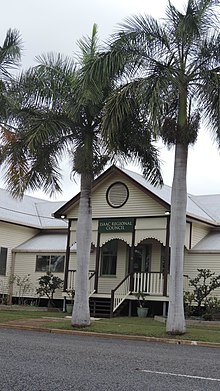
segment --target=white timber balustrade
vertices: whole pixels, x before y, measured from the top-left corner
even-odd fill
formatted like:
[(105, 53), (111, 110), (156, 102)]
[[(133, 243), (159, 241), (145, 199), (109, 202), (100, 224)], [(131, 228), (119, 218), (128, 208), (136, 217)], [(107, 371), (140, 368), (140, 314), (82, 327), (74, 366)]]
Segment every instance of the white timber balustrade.
[(156, 295), (163, 295), (164, 278), (163, 273), (157, 272), (143, 273), (145, 272), (137, 272), (135, 273), (134, 274), (133, 289), (133, 293), (143, 292), (147, 294)]
[[(67, 290), (72, 291), (70, 290), (75, 290), (76, 282), (76, 270), (69, 270), (68, 273), (68, 279)], [(95, 279), (95, 271), (93, 270), (94, 271), (89, 271), (89, 284), (88, 295), (91, 296), (95, 291), (94, 287)]]

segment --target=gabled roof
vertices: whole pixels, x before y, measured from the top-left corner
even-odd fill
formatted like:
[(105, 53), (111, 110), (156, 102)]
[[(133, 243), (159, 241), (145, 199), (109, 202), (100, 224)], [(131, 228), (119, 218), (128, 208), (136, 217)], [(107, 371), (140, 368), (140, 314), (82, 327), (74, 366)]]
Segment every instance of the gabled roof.
[[(6, 190), (0, 188), (0, 220), (7, 222), (21, 225), (39, 229), (56, 229), (67, 228), (67, 222), (60, 217), (66, 215), (69, 209), (79, 202), (80, 193), (67, 202), (57, 202), (43, 200), (38, 198), (25, 195), (21, 200), (13, 198)], [(105, 171), (93, 181), (92, 189), (93, 193), (101, 183), (111, 175), (116, 174), (128, 179), (135, 185), (169, 210), (171, 201), (171, 187), (166, 185), (159, 187), (152, 186), (142, 175), (123, 168), (119, 168), (113, 165)], [(203, 221), (216, 226), (220, 224), (220, 195), (201, 195), (197, 196), (188, 194), (187, 201), (187, 216)]]
[(56, 202), (48, 201), (33, 197), (25, 195), (21, 200), (12, 197), (8, 191), (0, 188), (0, 220), (7, 222), (21, 225), (40, 229), (59, 228), (67, 228), (67, 223), (63, 220), (58, 220), (52, 217), (53, 212), (58, 208), (65, 202)]
[[(131, 181), (137, 186), (141, 187), (142, 191), (144, 191), (151, 194), (151, 196), (157, 200), (162, 205), (167, 208), (169, 207), (169, 203), (156, 195), (157, 194), (151, 191), (151, 186), (154, 190), (154, 187), (150, 185), (149, 189), (140, 182), (137, 181), (137, 178), (133, 178), (129, 173), (133, 174), (137, 174), (128, 170), (122, 169), (120, 169), (114, 165), (113, 165), (105, 171), (94, 180), (92, 186), (92, 192), (94, 192), (99, 185), (106, 179), (110, 176), (114, 174), (117, 175), (117, 174), (123, 176)], [(79, 202), (80, 197), (80, 193), (78, 193), (78, 194), (63, 205), (54, 213), (54, 217), (59, 218), (61, 218), (61, 216), (65, 216), (72, 207)], [(144, 178), (140, 175), (138, 176), (142, 179)], [(150, 183), (145, 180), (144, 181), (149, 184)]]
[[(118, 174), (127, 178), (131, 181), (143, 191), (150, 195), (169, 210), (171, 202), (171, 187), (166, 185), (156, 187), (150, 184), (142, 175), (123, 168), (119, 168), (113, 165), (104, 172), (98, 177), (94, 180), (92, 188), (93, 193), (99, 184), (103, 181), (109, 176), (113, 174)], [(187, 216), (206, 222), (210, 224), (215, 225), (220, 224), (220, 195), (216, 196), (195, 196), (188, 193), (187, 200)], [(67, 214), (69, 209), (73, 207), (79, 200), (80, 194), (79, 192), (76, 196), (66, 203), (59, 208), (54, 214), (55, 217), (59, 218), (63, 215)]]

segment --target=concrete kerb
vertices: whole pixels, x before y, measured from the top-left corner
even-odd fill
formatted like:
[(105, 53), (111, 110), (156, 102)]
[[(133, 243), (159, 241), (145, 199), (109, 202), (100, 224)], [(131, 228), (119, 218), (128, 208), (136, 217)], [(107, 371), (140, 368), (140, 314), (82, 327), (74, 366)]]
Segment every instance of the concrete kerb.
[(153, 342), (169, 344), (185, 345), (207, 347), (216, 348), (220, 348), (220, 343), (214, 343), (198, 341), (187, 340), (167, 338), (147, 337), (135, 335), (128, 335), (105, 333), (101, 333), (85, 331), (73, 330), (67, 330), (52, 328), (45, 329), (45, 328), (35, 326), (31, 325), (30, 326), (26, 325), (18, 324), (0, 323), (0, 329), (14, 329), (30, 331), (44, 332), (54, 334), (73, 335), (84, 336), (97, 337), (109, 339), (119, 339), (131, 341)]

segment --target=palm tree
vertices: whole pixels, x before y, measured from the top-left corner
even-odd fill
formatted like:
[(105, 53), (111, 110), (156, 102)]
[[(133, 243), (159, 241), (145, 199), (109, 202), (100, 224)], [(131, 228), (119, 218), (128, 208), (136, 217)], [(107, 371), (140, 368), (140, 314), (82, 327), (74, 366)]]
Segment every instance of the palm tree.
[[(93, 63), (99, 56), (97, 44), (97, 30), (94, 24), (91, 38), (85, 37), (79, 43), (81, 56), (75, 62), (60, 55), (56, 56), (52, 54), (38, 58), (39, 65), (21, 76), (18, 83), (12, 84), (9, 96), (12, 105), (11, 116), (8, 120), (8, 127), (2, 131), (3, 148), (1, 161), (7, 167), (6, 174), (6, 184), (12, 194), (20, 196), (27, 190), (35, 190), (42, 187), (45, 192), (61, 191), (60, 161), (65, 154), (69, 154), (72, 173), (77, 172), (81, 177), (81, 188), (76, 237), (77, 245), (77, 263), (76, 284), (72, 322), (73, 326), (86, 326), (90, 324), (90, 319), (88, 293), (88, 274), (91, 245), (92, 221), (91, 196), (91, 186), (93, 179), (104, 167), (111, 157), (107, 147), (107, 143), (104, 143), (101, 132), (101, 122), (104, 103), (109, 94), (114, 89), (114, 78), (110, 77), (101, 82), (99, 75), (94, 79), (89, 79), (87, 75)], [(157, 152), (151, 141), (151, 136), (149, 132), (148, 138), (140, 136), (140, 142), (136, 141), (130, 149), (130, 155), (138, 160), (143, 155), (143, 165), (152, 182), (161, 181)], [(123, 158), (123, 149), (120, 154)], [(138, 120), (133, 125), (138, 125)], [(123, 138), (120, 134), (121, 139), (123, 144)]]
[(220, 138), (220, 47), (219, 21), (215, 7), (220, 2), (213, 0), (188, 0), (185, 11), (181, 12), (172, 5), (169, 0), (165, 19), (160, 22), (149, 16), (136, 16), (126, 20), (121, 26), (119, 32), (114, 35), (107, 52), (101, 56), (93, 65), (92, 75), (101, 74), (103, 79), (106, 74), (118, 73), (118, 89), (107, 99), (103, 121), (103, 130), (105, 135), (111, 142), (114, 150), (118, 142), (119, 134), (126, 117), (133, 117), (133, 106), (137, 117), (137, 110), (140, 117), (155, 138), (161, 137), (168, 146), (175, 146), (174, 176), (172, 186), (170, 231), (171, 254), (169, 304), (167, 327), (167, 333), (180, 334), (185, 333), (185, 322), (183, 304), (183, 273), (187, 194), (186, 179), (188, 145), (195, 143), (199, 127), (200, 119), (204, 119), (211, 129), (219, 146)]

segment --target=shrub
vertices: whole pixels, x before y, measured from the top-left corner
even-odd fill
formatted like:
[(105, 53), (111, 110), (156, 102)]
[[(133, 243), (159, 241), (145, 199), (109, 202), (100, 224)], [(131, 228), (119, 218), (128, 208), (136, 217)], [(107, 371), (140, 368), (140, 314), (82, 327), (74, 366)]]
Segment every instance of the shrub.
[(36, 289), (37, 294), (41, 297), (45, 295), (48, 299), (48, 307), (50, 307), (52, 305), (53, 299), (54, 294), (57, 289), (61, 289), (63, 286), (63, 280), (58, 277), (54, 276), (51, 272), (47, 272), (46, 275), (43, 276), (38, 279), (39, 283), (39, 288)]
[(210, 297), (205, 301), (204, 310), (203, 318), (206, 320), (213, 320), (215, 319), (215, 315), (220, 314), (220, 300), (219, 300), (215, 297)]
[(18, 304), (23, 305), (24, 303), (25, 297), (24, 297), (33, 287), (33, 285), (30, 278), (30, 274), (28, 274), (22, 277), (18, 275), (11, 275), (9, 279), (9, 285), (16, 283), (15, 284), (17, 285), (18, 289)]
[(194, 279), (189, 279), (190, 286), (194, 287), (193, 293), (194, 291), (194, 299), (196, 302), (199, 308), (201, 308), (202, 307), (200, 306), (205, 304), (205, 300), (211, 292), (213, 292), (216, 288), (220, 287), (220, 275), (216, 276), (215, 277), (215, 272), (211, 272), (211, 270), (209, 269), (197, 269), (199, 273), (198, 274)]
[(193, 306), (193, 302), (197, 304), (197, 311), (199, 315), (207, 313), (207, 317), (211, 312), (211, 307), (217, 306), (216, 302), (217, 298), (209, 298), (210, 293), (212, 292), (220, 286), (220, 275), (216, 276), (214, 271), (213, 273), (210, 269), (198, 269), (198, 275), (193, 279), (189, 279), (189, 285), (193, 287), (193, 292), (185, 292), (184, 297), (184, 302), (186, 314), (189, 313), (188, 316), (192, 315), (196, 309)]
[(194, 308), (193, 304), (194, 298), (194, 293), (187, 291), (188, 292), (184, 292), (184, 306), (185, 316), (188, 317), (192, 316), (194, 312)]

